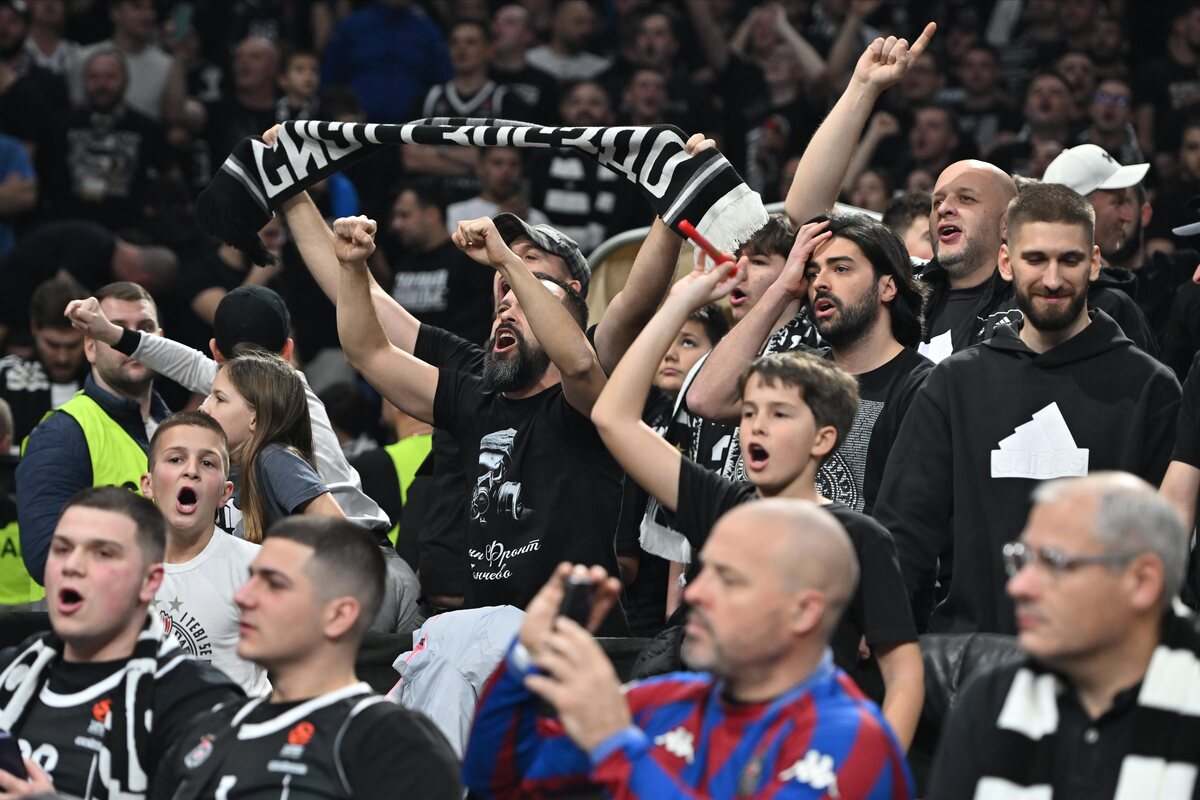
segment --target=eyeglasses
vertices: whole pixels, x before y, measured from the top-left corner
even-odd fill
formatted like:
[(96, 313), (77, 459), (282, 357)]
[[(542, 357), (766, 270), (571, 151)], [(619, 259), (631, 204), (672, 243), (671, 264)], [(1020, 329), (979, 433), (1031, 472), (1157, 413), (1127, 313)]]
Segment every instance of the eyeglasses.
[(1027, 565), (1034, 564), (1042, 567), (1053, 576), (1056, 577), (1084, 566), (1095, 565), (1117, 565), (1126, 563), (1136, 557), (1137, 553), (1089, 555), (1069, 555), (1053, 547), (1032, 548), (1021, 542), (1013, 542), (1004, 545), (1002, 552), (1006, 572), (1010, 577), (1014, 576)]
[(1093, 98), (1098, 102), (1105, 104), (1115, 105), (1121, 108), (1129, 107), (1130, 102), (1130, 98), (1123, 96), (1115, 95), (1100, 91), (1096, 91)]

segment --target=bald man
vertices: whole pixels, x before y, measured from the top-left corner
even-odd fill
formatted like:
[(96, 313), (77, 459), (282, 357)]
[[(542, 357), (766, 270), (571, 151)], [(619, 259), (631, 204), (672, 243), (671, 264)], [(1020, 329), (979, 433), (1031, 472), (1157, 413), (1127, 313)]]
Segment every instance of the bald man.
[[(993, 164), (976, 160), (963, 160), (950, 165), (939, 175), (933, 191), (929, 222), (934, 258), (921, 272), (921, 279), (931, 289), (926, 304), (926, 342), (920, 351), (935, 361), (992, 337), (998, 325), (1019, 321), (1022, 317), (1011, 280), (998, 269), (999, 248), (1005, 239), (1004, 218), (1008, 206), (1019, 190), (1011, 177)], [(1155, 356), (1159, 349), (1144, 315), (1131, 296), (1117, 287), (1123, 282), (1116, 272), (1104, 267), (1089, 280), (1088, 305), (1105, 312), (1138, 347)]]
[[(620, 584), (599, 569), (563, 564), (531, 603), (517, 639), (484, 690), (464, 762), (464, 780), (479, 797), (526, 796), (555, 788), (600, 788), (610, 796), (639, 798), (730, 797), (815, 798), (911, 798), (912, 783), (903, 752), (879, 711), (830, 660), (828, 639), (857, 584), (859, 567), (849, 538), (832, 514), (805, 500), (764, 499), (732, 509), (717, 522), (700, 555), (704, 568), (684, 593), (693, 610), (685, 635), (684, 657), (696, 672), (667, 674), (622, 690), (610, 662), (586, 629), (558, 613), (568, 579), (590, 582), (593, 602), (589, 624), (594, 627), (614, 601)], [(535, 719), (539, 696), (557, 712), (557, 719)]]
[(1034, 492), (1034, 506), (1019, 539), (1003, 547), (1008, 592), (1015, 604), (1023, 661), (990, 669), (973, 680), (960, 697), (943, 732), (927, 798), (935, 800), (977, 797), (1132, 798), (1196, 798), (1200, 743), (1193, 731), (1200, 664), (1200, 638), (1191, 619), (1175, 615), (1171, 606), (1184, 580), (1189, 538), (1169, 504), (1147, 483), (1126, 473), (1100, 473), (1084, 478), (1047, 482)]

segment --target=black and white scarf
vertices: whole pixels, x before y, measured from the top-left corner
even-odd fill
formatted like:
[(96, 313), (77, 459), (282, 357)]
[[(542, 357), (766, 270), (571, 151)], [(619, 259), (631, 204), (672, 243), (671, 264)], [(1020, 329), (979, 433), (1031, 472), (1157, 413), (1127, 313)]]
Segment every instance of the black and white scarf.
[(730, 253), (768, 221), (760, 196), (748, 187), (725, 157), (715, 147), (690, 156), (684, 150), (686, 136), (675, 126), (547, 127), (505, 120), (437, 117), (404, 124), (361, 124), (301, 121), (283, 123), (274, 150), (256, 136), (241, 140), (196, 202), (196, 217), (199, 228), (246, 253), (254, 264), (267, 265), (273, 260), (256, 234), (287, 199), (351, 164), (377, 152), (381, 146), (403, 144), (569, 148), (588, 155), (641, 189), (659, 216), (678, 233), (678, 222), (688, 220), (714, 245)]
[[(108, 789), (110, 796), (144, 796), (149, 788), (150, 744), (153, 727), (152, 710), (155, 680), (160, 678), (183, 661), (191, 658), (173, 637), (167, 635), (157, 614), (148, 611), (146, 621), (135, 644), (133, 654), (122, 668), (124, 675), (120, 688), (114, 691), (109, 712), (104, 722), (105, 732), (98, 758), (99, 778)], [(54, 633), (38, 636), (0, 675), (0, 729), (14, 731), (45, 684), (54, 661), (62, 655), (64, 644)]]
[[(1124, 756), (1113, 800), (1191, 800), (1194, 796), (1200, 756), (1200, 639), (1190, 619), (1170, 613), (1163, 618), (1162, 640), (1153, 654), (1137, 698), (1131, 751)], [(1045, 741), (1056, 733), (1058, 722), (1058, 694), (1065, 689), (1061, 678), (1030, 661), (1017, 671), (997, 721), (998, 732), (973, 796), (977, 800), (1053, 800), (1051, 754)]]

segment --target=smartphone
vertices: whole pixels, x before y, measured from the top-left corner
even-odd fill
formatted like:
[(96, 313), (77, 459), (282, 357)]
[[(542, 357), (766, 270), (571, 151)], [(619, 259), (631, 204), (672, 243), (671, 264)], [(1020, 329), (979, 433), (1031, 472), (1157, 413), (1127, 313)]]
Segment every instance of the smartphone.
[(9, 731), (0, 730), (0, 768), (22, 780), (27, 780), (28, 776), (17, 740)]
[(567, 617), (586, 628), (591, 614), (593, 589), (590, 579), (572, 575), (566, 580), (563, 599), (557, 615)]

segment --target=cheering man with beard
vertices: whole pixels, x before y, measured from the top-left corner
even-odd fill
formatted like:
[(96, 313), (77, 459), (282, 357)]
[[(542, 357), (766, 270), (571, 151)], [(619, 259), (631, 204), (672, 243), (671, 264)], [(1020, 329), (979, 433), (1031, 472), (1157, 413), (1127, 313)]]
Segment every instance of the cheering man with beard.
[[(1180, 388), (1171, 371), (1134, 346), (1107, 313), (1088, 309), (1088, 286), (1100, 269), (1100, 251), (1094, 244), (1094, 212), (1087, 200), (1066, 187), (1046, 184), (1027, 188), (1007, 206), (1007, 243), (999, 251), (999, 273), (1011, 283), (1023, 320), (998, 326), (990, 340), (947, 358), (931, 371), (902, 424), (884, 474), (875, 511), (876, 518), (893, 534), (918, 627), (938, 631), (1015, 633), (1012, 601), (1005, 593), (1004, 571), (998, 555), (1004, 545), (1017, 539), (1028, 512), (1031, 493), (1040, 481), (1111, 469), (1132, 472), (1156, 486), (1164, 475), (1174, 441)], [(942, 603), (931, 606), (940, 571)]]
[(861, 511), (873, 505), (886, 460), (906, 411), (933, 364), (916, 350), (922, 335), (923, 286), (913, 277), (911, 264), (900, 238), (883, 224), (862, 214), (836, 214), (831, 216), (828, 230), (833, 236), (825, 247), (817, 250), (807, 264), (795, 264), (792, 270), (803, 270), (807, 278), (808, 311), (834, 362), (858, 379), (860, 407), (850, 430), (835, 452), (823, 462), (815, 480), (820, 494)]
[[(339, 336), (349, 362), (392, 403), (410, 415), (450, 432), (459, 443), (470, 486), (469, 510), (465, 524), (470, 577), (465, 603), (467, 607), (508, 604), (524, 608), (562, 560), (600, 565), (615, 575), (614, 537), (622, 476), (587, 417), (605, 381), (603, 369), (585, 335), (587, 306), (572, 286), (541, 271), (548, 259), (578, 256), (576, 244), (551, 227), (532, 227), (511, 214), (460, 222), (452, 241), (473, 259), (499, 271), (506, 290), (498, 304), (481, 376), (435, 367), (390, 343), (372, 303), (367, 259), (374, 249), (375, 222), (362, 217), (336, 220), (334, 246), (341, 265), (337, 297)], [(619, 634), (626, 626), (618, 609), (601, 630)]]

